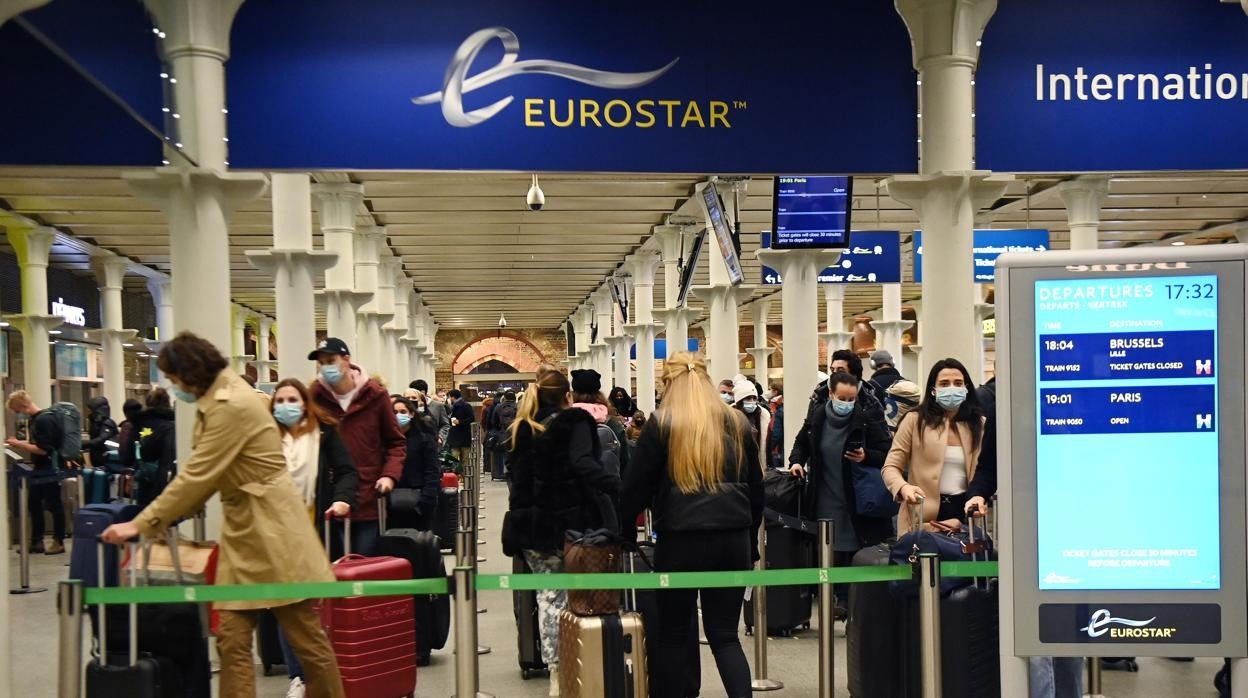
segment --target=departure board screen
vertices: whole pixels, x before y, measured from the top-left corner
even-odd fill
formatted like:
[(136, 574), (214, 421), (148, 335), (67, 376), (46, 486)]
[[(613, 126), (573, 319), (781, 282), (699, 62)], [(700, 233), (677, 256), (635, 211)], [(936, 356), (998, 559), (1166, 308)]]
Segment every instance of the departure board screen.
[(1219, 504), (1218, 325), (1218, 276), (1217, 275), (1047, 280), (1035, 281), (1038, 577), (1040, 590), (1207, 590), (1220, 588)]
[(842, 248), (848, 245), (852, 202), (852, 178), (847, 176), (804, 176), (783, 175), (775, 177), (773, 211), (773, 233), (772, 246), (777, 249), (825, 248)]

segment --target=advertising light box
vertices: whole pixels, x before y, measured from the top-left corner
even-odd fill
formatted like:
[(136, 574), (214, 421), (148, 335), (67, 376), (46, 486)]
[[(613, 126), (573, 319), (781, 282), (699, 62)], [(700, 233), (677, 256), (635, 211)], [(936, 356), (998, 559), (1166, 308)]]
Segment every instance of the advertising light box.
[(1122, 250), (1003, 256), (997, 263), (998, 423), (1000, 497), (1013, 516), (1004, 527), (1000, 549), (1003, 589), (1012, 596), (1014, 643), (1017, 656), (1077, 656), (1090, 653), (1085, 645), (1121, 645), (1094, 653), (1139, 656), (1241, 656), (1247, 651), (1245, 525), (1245, 246), (1221, 245), (1186, 249)]

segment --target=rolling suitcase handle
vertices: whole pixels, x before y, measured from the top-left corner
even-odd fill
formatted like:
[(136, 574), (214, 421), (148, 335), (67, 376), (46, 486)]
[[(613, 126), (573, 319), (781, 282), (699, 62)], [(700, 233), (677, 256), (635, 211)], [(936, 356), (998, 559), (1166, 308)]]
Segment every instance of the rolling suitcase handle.
[(911, 532), (915, 534), (913, 539), (912, 548), (908, 560), (913, 565), (918, 565), (918, 555), (920, 551), (919, 544), (919, 539), (922, 533), (923, 517), (923, 506), (925, 502), (925, 496), (921, 494), (918, 502), (911, 505)]
[[(128, 665), (132, 667), (138, 664), (138, 657), (137, 604), (129, 604), (129, 631)], [(97, 658), (97, 665), (102, 666), (107, 665), (107, 606), (101, 606), (98, 614), (99, 622), (99, 654)], [(100, 588), (106, 588), (105, 565), (105, 542), (97, 537), (97, 571)], [(131, 587), (137, 586), (137, 573), (132, 563), (129, 570)], [(129, 554), (133, 556), (132, 542), (127, 542), (126, 547)]]
[[(344, 556), (351, 554), (351, 518), (349, 514), (347, 517), (343, 517), (344, 524), (343, 539), (343, 546)], [(324, 543), (327, 556), (331, 555), (330, 545), (331, 529), (331, 521), (334, 517), (328, 511), (324, 516)]]
[(389, 493), (377, 497), (378, 513), (379, 535), (384, 535), (387, 530), (388, 501)]
[[(968, 518), (968, 532), (969, 538), (968, 542), (964, 547), (964, 551), (970, 554), (972, 561), (978, 561), (978, 553), (983, 552), (983, 561), (988, 562), (990, 558), (987, 533), (987, 524), (986, 517), (973, 512)], [(980, 519), (980, 540), (976, 541), (976, 527), (975, 522), (976, 518)], [(974, 575), (972, 582), (974, 586), (979, 587), (980, 577)]]

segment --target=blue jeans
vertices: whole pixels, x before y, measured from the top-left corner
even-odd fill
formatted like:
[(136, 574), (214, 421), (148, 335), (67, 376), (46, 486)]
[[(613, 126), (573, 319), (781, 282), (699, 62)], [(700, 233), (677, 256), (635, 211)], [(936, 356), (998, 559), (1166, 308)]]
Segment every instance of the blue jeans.
[(292, 679), (296, 678), (305, 679), (303, 668), (287, 639), (285, 634), (279, 624), (278, 629), (278, 636), (283, 655), (288, 671), (288, 677)]
[(1031, 698), (1081, 698), (1083, 694), (1083, 681), (1084, 659), (1077, 657), (1031, 657), (1029, 661), (1029, 682)]

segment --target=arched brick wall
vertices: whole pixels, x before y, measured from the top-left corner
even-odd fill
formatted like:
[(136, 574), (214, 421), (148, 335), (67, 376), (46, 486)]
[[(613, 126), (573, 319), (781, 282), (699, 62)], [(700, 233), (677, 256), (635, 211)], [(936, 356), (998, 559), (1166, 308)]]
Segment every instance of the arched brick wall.
[(489, 360), (498, 360), (513, 366), (517, 372), (524, 373), (535, 372), (538, 365), (546, 362), (546, 358), (540, 350), (524, 336), (515, 333), (503, 332), (477, 336), (462, 347), (457, 353), (451, 363), (453, 374), (462, 375), (467, 373), (477, 366)]

